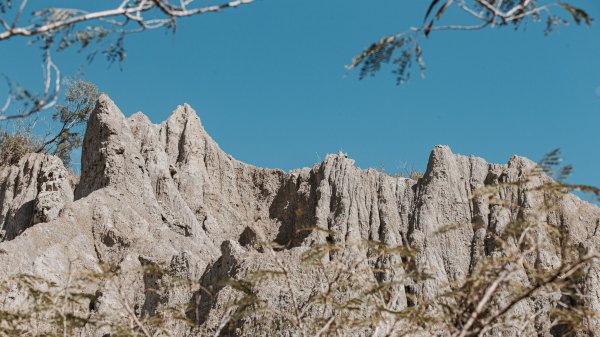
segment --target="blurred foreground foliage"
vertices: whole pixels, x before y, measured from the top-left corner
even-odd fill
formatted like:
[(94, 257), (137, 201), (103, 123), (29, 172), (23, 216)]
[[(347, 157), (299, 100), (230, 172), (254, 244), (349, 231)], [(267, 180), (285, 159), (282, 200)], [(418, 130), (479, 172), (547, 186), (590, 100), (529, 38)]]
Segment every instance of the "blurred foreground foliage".
[[(427, 268), (416, 265), (414, 259), (420, 252), (411, 247), (364, 240), (340, 244), (327, 240), (316, 242), (303, 250), (295, 264), (286, 253), (285, 247), (259, 240), (253, 247), (261, 254), (259, 267), (219, 281), (218, 289), (229, 288), (234, 295), (222, 307), (217, 307), (220, 323), (208, 330), (199, 323), (198, 308), (216, 303), (199, 303), (200, 299), (217, 297), (216, 288), (207, 287), (197, 280), (183, 279), (169, 273), (168, 268), (151, 264), (145, 265), (136, 276), (145, 283), (128, 279), (132, 274), (115, 266), (101, 265), (95, 270), (82, 273), (69, 269), (64, 279), (52, 280), (21, 273), (2, 280), (0, 290), (4, 299), (0, 307), (0, 335), (69, 336), (90, 333), (114, 336), (170, 336), (185, 333), (220, 336), (257, 334), (267, 336), (275, 334), (298, 336), (475, 336), (504, 334), (530, 336), (538, 335), (536, 318), (548, 316), (551, 326), (546, 328), (561, 336), (586, 336), (597, 328), (598, 314), (591, 311), (585, 287), (591, 267), (598, 263), (599, 253), (570, 240), (566, 227), (548, 222), (548, 214), (560, 208), (560, 201), (569, 191), (580, 190), (600, 197), (600, 191), (595, 187), (565, 184), (564, 180), (572, 168), (561, 165), (558, 151), (553, 151), (518, 181), (495, 184), (478, 190), (471, 198), (484, 199), (493, 207), (517, 208), (500, 197), (506, 190), (516, 187), (527, 193), (544, 194), (543, 203), (511, 220), (502, 231), (485, 230), (487, 253), (480, 256), (470, 274), (464, 280), (438, 285), (439, 293), (434, 296), (416, 296), (414, 290), (424, 282), (439, 282)], [(161, 300), (155, 309), (142, 309), (136, 296), (140, 293), (157, 298), (178, 291), (186, 294), (203, 293), (210, 296), (192, 298), (174, 305)], [(440, 235), (471, 224), (452, 224), (439, 228), (434, 235)], [(523, 315), (521, 308), (526, 303), (543, 303), (530, 315)], [(275, 287), (280, 292), (279, 298), (265, 297), (264, 290)], [(320, 228), (304, 229), (325, 237), (334, 234)], [(548, 260), (548, 252), (555, 252), (558, 260)]]

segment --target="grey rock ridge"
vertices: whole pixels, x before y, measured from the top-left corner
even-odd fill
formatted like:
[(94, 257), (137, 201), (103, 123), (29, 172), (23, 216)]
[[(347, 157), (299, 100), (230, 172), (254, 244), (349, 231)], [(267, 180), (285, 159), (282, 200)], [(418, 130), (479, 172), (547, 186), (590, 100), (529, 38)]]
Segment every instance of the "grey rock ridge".
[[(332, 154), (313, 167), (284, 172), (280, 170), (259, 168), (241, 162), (226, 154), (206, 132), (196, 114), (189, 105), (179, 106), (165, 122), (156, 125), (140, 112), (127, 119), (110, 98), (102, 94), (89, 120), (83, 146), (80, 182), (74, 184), (58, 158), (34, 153), (25, 157), (17, 165), (0, 168), (0, 279), (27, 272), (62, 284), (72, 271), (97, 271), (101, 263), (114, 266), (122, 272), (114, 278), (129, 287), (125, 294), (100, 284), (90, 314), (116, 315), (124, 297), (139, 317), (153, 317), (166, 307), (190, 304), (189, 317), (209, 336), (221, 329), (229, 309), (228, 302), (237, 296), (234, 287), (220, 283), (224, 279), (242, 280), (248, 272), (275, 268), (283, 262), (290, 273), (287, 281), (269, 281), (256, 292), (273, 307), (289, 311), (294, 302), (307, 302), (312, 288), (324, 276), (302, 264), (301, 255), (319, 244), (332, 243), (347, 249), (337, 254), (362, 255), (369, 266), (383, 268), (397, 265), (397, 260), (372, 257), (368, 251), (353, 248), (352, 243), (364, 240), (378, 241), (390, 246), (405, 245), (416, 248), (413, 265), (429, 271), (434, 277), (394, 288), (391, 309), (400, 310), (439, 295), (450, 284), (459, 283), (472, 273), (482, 257), (497, 253), (488, 239), (488, 233), (501, 233), (510, 221), (544, 204), (545, 194), (527, 191), (550, 178), (541, 176), (523, 186), (507, 184), (498, 194), (508, 206), (491, 205), (485, 197), (473, 197), (481, 187), (517, 181), (536, 165), (531, 160), (515, 156), (506, 164), (490, 164), (479, 158), (453, 154), (447, 146), (436, 146), (431, 153), (425, 174), (418, 180), (387, 175), (372, 169), (362, 170), (343, 154)], [(558, 208), (544, 213), (547, 222), (562, 227), (576, 246), (600, 250), (600, 209), (569, 194), (560, 198)], [(525, 300), (514, 311), (521, 315), (537, 315), (532, 329), (538, 336), (552, 336), (549, 314), (542, 309), (548, 299)], [(600, 267), (594, 266), (586, 276), (586, 307), (600, 314)], [(161, 275), (149, 277), (143, 270), (153, 265), (165, 267), (164, 273), (200, 283), (201, 288), (177, 287), (166, 289)], [(222, 335), (231, 334), (296, 336), (286, 325), (267, 334), (249, 320), (240, 321), (237, 332), (221, 330)], [(545, 266), (557, 266), (561, 252), (559, 245), (550, 243), (538, 262)], [(401, 268), (377, 275), (357, 275), (366, 279), (400, 280), (405, 271)], [(83, 328), (82, 336), (110, 336), (110, 327)], [(172, 335), (183, 336), (193, 334), (188, 326), (170, 321)], [(20, 306), (23, 298), (2, 294), (2, 308)], [(265, 251), (258, 243), (263, 241), (278, 243), (279, 249)], [(364, 326), (356, 335), (383, 335)], [(516, 336), (519, 330), (508, 329), (491, 335)], [(454, 230), (438, 233), (445, 225), (466, 224)], [(293, 299), (287, 294), (288, 281), (297, 293)], [(526, 276), (518, 282), (530, 282)], [(542, 240), (549, 235), (541, 231)]]

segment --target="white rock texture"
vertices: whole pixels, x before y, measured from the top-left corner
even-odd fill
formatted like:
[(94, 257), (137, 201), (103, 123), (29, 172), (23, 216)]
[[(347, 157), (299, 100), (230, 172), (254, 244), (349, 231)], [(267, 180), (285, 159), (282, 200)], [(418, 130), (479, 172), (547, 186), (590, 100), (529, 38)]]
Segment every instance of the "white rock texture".
[[(469, 275), (480, 258), (495, 253), (494, 244), (486, 240), (486, 231), (501, 233), (509, 221), (539, 206), (546, 196), (527, 193), (525, 188), (508, 185), (500, 192), (502, 199), (515, 207), (490, 206), (484, 198), (472, 198), (474, 192), (484, 186), (518, 181), (535, 163), (515, 155), (504, 165), (486, 163), (483, 159), (453, 154), (447, 146), (436, 146), (431, 153), (427, 170), (419, 180), (390, 176), (372, 169), (362, 170), (343, 154), (329, 155), (314, 167), (290, 171), (258, 168), (236, 160), (224, 152), (206, 132), (194, 110), (188, 105), (179, 106), (165, 122), (155, 126), (140, 112), (127, 119), (107, 95), (102, 95), (89, 120), (83, 146), (81, 178), (76, 187), (71, 186), (67, 171), (57, 157), (29, 154), (16, 165), (0, 168), (0, 278), (22, 273), (32, 273), (60, 282), (68, 269), (97, 270), (99, 262), (119, 266), (124, 273), (123, 279), (136, 290), (127, 295), (143, 315), (153, 315), (164, 306), (192, 302), (196, 307), (192, 317), (209, 331), (215, 331), (233, 293), (230, 287), (217, 285), (221, 278), (241, 278), (245, 272), (267, 267), (266, 252), (256, 247), (261, 235), (283, 246), (275, 253), (289, 265), (292, 280), (300, 287), (321, 276), (303, 270), (299, 255), (315, 244), (330, 242), (342, 245), (363, 239), (379, 241), (392, 245), (410, 245), (419, 250), (413, 264), (431, 271), (435, 278), (396, 289), (395, 308), (400, 309), (410, 305), (406, 291), (418, 300), (435, 297), (450, 282), (459, 282)], [(560, 208), (546, 214), (547, 221), (565, 228), (571, 240), (584, 247), (600, 250), (600, 209), (571, 195), (560, 199)], [(198, 281), (217, 292), (211, 298), (182, 289), (156, 294), (145, 289), (158, 282), (144, 277), (143, 268), (152, 264), (167, 266), (169, 272), (187, 279)], [(595, 266), (586, 280), (590, 308), (600, 313), (600, 267)], [(285, 308), (290, 299), (281, 298), (281, 283), (259, 290), (277, 307)], [(109, 312), (117, 302), (116, 295), (105, 290), (97, 305), (99, 312)], [(550, 266), (557, 263), (558, 247), (547, 249), (542, 262)], [(543, 316), (535, 326), (540, 336), (550, 335)], [(450, 224), (467, 224), (455, 230), (434, 236), (438, 229)], [(398, 261), (369, 260), (373, 266), (392, 265)], [(520, 310), (529, 315), (537, 304), (527, 302)], [(181, 337), (189, 332), (182, 326), (172, 330)], [(104, 331), (87, 331), (88, 336), (103, 336)], [(301, 231), (318, 226), (327, 231)], [(400, 275), (381, 275), (388, 281)], [(272, 335), (289, 335), (284, 331), (273, 331)], [(306, 300), (310, 294), (301, 294), (299, 300)]]

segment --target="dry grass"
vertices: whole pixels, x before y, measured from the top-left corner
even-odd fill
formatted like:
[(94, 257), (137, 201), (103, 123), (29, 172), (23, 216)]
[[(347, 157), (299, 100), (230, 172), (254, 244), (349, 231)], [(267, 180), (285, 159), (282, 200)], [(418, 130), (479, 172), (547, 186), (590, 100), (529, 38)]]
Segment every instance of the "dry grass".
[(4, 166), (17, 164), (26, 154), (34, 152), (39, 148), (41, 141), (26, 128), (17, 128), (16, 130), (11, 132), (4, 130), (0, 130), (0, 166)]

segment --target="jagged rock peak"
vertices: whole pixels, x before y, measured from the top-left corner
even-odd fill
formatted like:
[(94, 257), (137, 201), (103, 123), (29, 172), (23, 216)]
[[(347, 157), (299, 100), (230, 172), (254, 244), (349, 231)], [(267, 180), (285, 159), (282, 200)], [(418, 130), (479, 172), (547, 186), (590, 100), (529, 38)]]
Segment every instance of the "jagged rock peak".
[(92, 192), (110, 185), (117, 186), (122, 186), (135, 177), (127, 177), (129, 173), (132, 173), (130, 160), (138, 156), (137, 142), (134, 137), (122, 112), (106, 94), (102, 94), (99, 98), (96, 105), (89, 118), (82, 148), (81, 171), (80, 183), (75, 194), (77, 199), (87, 196)]
[[(536, 164), (525, 158), (514, 156), (505, 164), (491, 164), (480, 158), (453, 154), (448, 146), (436, 146), (431, 152), (426, 171), (421, 179), (394, 177), (372, 169), (362, 170), (344, 153), (331, 154), (312, 167), (284, 172), (280, 170), (260, 168), (240, 162), (225, 153), (205, 131), (195, 111), (187, 104), (178, 106), (164, 122), (155, 125), (140, 111), (127, 119), (110, 98), (102, 94), (90, 116), (83, 144), (81, 179), (73, 196), (61, 163), (54, 156), (28, 155), (18, 165), (0, 168), (0, 223), (7, 239), (0, 243), (0, 279), (22, 272), (49, 278), (59, 283), (74, 260), (73, 270), (94, 270), (99, 263), (114, 265), (123, 272), (121, 280), (131, 287), (126, 300), (143, 315), (151, 316), (170, 306), (191, 305), (196, 324), (213, 335), (236, 293), (232, 287), (222, 285), (221, 278), (243, 280), (246, 273), (275, 268), (273, 257), (286, 262), (290, 286), (300, 290), (296, 295), (299, 303), (307, 303), (312, 293), (323, 287), (323, 276), (302, 262), (302, 253), (327, 243), (340, 246), (339, 256), (360, 260), (381, 273), (360, 273), (364, 281), (390, 281), (394, 284), (391, 310), (399, 310), (429, 300), (446, 291), (449, 285), (458, 285), (476, 270), (479, 261), (498, 252), (490, 235), (502, 234), (509, 222), (527, 214), (545, 202), (546, 194), (530, 192), (531, 188), (549, 178), (530, 179), (525, 185), (511, 184), (523, 178)], [(557, 202), (557, 209), (544, 215), (548, 222), (561, 227), (570, 240), (583, 248), (600, 249), (600, 209), (571, 195), (565, 195)], [(399, 260), (370, 255), (369, 250), (356, 249), (353, 243), (366, 240), (378, 241), (388, 245), (409, 245), (417, 251), (408, 265)], [(166, 271), (215, 291), (212, 295), (183, 288), (167, 289), (161, 278), (150, 278), (142, 272), (146, 266), (167, 266)], [(275, 280), (257, 288), (257, 298), (284, 312), (290, 310), (290, 302), (282, 282)], [(583, 282), (588, 285), (589, 309), (600, 314), (600, 271), (595, 267)], [(97, 289), (103, 294), (93, 306), (99, 315), (112, 315), (119, 301), (114, 289)], [(487, 199), (476, 196), (476, 190), (499, 183), (505, 183), (498, 196), (508, 207), (490, 204)], [(541, 297), (523, 302), (518, 311), (522, 317), (535, 317), (538, 309), (547, 306), (548, 299)], [(402, 284), (405, 267), (425, 270), (434, 277)], [(559, 247), (550, 247), (542, 253), (541, 267), (555, 266), (558, 260)], [(549, 316), (539, 316), (534, 327), (539, 335), (548, 336)], [(251, 319), (242, 322), (250, 335), (262, 335)], [(0, 294), (3, 309), (18, 305), (18, 299), (5, 298)], [(176, 336), (193, 335), (184, 325), (170, 331)], [(261, 244), (264, 240), (278, 244), (277, 252), (267, 252)], [(81, 336), (110, 335), (110, 331), (90, 331), (83, 329)], [(293, 336), (298, 334), (283, 329), (265, 335)], [(461, 224), (456, 230), (437, 232), (445, 226)], [(322, 316), (318, 311), (306, 315)], [(540, 231), (540, 239), (548, 235)]]

